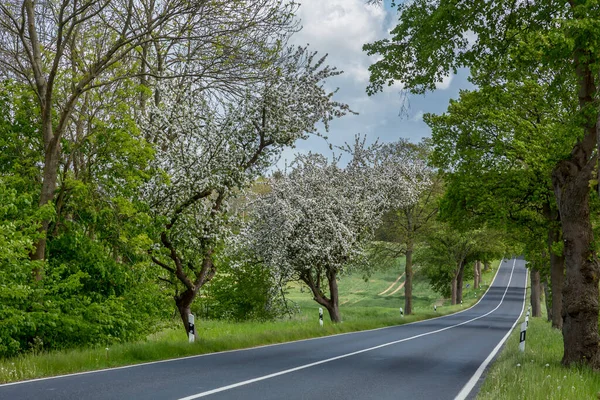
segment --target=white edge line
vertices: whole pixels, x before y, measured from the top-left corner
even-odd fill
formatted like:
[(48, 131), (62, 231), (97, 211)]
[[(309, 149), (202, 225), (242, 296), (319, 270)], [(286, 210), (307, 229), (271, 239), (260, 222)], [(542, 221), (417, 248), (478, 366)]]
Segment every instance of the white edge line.
[(224, 386), (178, 399), (179, 400), (193, 400), (253, 383), (265, 380), (322, 364), (345, 358), (366, 352), (393, 345), (426, 336), (434, 334), (461, 326), (483, 318), (495, 312), (502, 304), (509, 288), (513, 277), (516, 260), (514, 260), (511, 274), (504, 293), (500, 301), (496, 307), (490, 311), (477, 317), (471, 319), (460, 323), (420, 334), (410, 337), (390, 342), (364, 349), (330, 358), (307, 364), (270, 374), (247, 380)]
[(498, 344), (479, 367), (469, 381), (465, 385), (459, 393), (455, 398), (455, 400), (463, 400), (467, 398), (467, 397), (474, 388), (482, 374), (510, 336), (518, 322), (521, 318), (523, 314), (525, 308), (527, 289), (528, 275), (526, 271), (525, 278), (525, 285), (523, 297), (523, 305), (522, 310), (520, 314), (514, 323), (511, 328)]
[(498, 274), (505, 258), (501, 258), (495, 275), (487, 289), (475, 304), (468, 308), (457, 312), (441, 316), (403, 324), (394, 325), (366, 330), (362, 330), (329, 335), (271, 344), (251, 347), (240, 349), (227, 350), (223, 351), (187, 356), (168, 359), (107, 368), (66, 374), (18, 381), (0, 384), (0, 387), (11, 386), (49, 380), (104, 372), (145, 366), (149, 365), (165, 363), (195, 358), (212, 356), (227, 353), (247, 351), (283, 345), (300, 342), (324, 339), (339, 336), (357, 334), (387, 329), (393, 329), (402, 326), (410, 325), (453, 316), (467, 311), (476, 306), (490, 289)]

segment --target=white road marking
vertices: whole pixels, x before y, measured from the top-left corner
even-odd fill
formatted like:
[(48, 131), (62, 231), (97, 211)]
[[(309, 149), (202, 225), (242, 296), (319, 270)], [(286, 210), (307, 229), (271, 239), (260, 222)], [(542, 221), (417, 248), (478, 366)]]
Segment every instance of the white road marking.
[(446, 327), (399, 340), (386, 343), (380, 345), (357, 351), (326, 359), (319, 361), (284, 370), (274, 373), (255, 378), (224, 386), (207, 391), (181, 398), (178, 400), (192, 400), (233, 389), (253, 383), (269, 379), (330, 362), (374, 350), (386, 347), (422, 337), (438, 333), (470, 323), (485, 317), (496, 311), (502, 305), (512, 279), (516, 262), (515, 258), (512, 268), (509, 280), (501, 300), (495, 308), (485, 314), (457, 324)]
[[(477, 383), (479, 379), (489, 364), (499, 351), (510, 335), (521, 317), (523, 313), (526, 301), (526, 290), (524, 290), (522, 311), (521, 312), (510, 329), (507, 333), (479, 367), (469, 381), (468, 381), (455, 398), (455, 400), (462, 400), (466, 399)], [(525, 275), (525, 288), (527, 288), (527, 284), (528, 278), (527, 279), (527, 272)]]

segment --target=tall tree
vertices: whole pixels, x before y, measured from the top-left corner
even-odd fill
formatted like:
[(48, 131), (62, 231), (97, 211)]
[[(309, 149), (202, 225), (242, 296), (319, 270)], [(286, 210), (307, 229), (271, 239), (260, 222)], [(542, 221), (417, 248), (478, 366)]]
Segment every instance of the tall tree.
[[(434, 144), (433, 160), (436, 165), (450, 172), (447, 176), (449, 184), (442, 213), (455, 221), (474, 219), (481, 223), (485, 221), (502, 229), (506, 229), (516, 238), (526, 244), (526, 255), (530, 261), (543, 259), (552, 262), (550, 269), (541, 262), (531, 263), (536, 270), (553, 271), (554, 306), (560, 311), (564, 266), (559, 257), (549, 258), (547, 254), (556, 254), (556, 238), (549, 243), (544, 238), (555, 234), (557, 214), (550, 176), (553, 166), (569, 152), (569, 134), (561, 126), (561, 121), (576, 109), (576, 104), (547, 104), (546, 99), (549, 87), (533, 79), (527, 79), (522, 82), (514, 81), (492, 86), (484, 86), (476, 91), (462, 91), (458, 100), (451, 102), (445, 114), (438, 116), (428, 115), (424, 118), (432, 129), (432, 140)], [(562, 324), (562, 316), (556, 312), (553, 325), (559, 328)], [(534, 303), (539, 303), (539, 296), (535, 297)]]
[[(22, 3), (12, 2), (0, 4), (0, 32), (5, 35), (0, 52), (0, 62), (3, 76), (11, 76), (29, 83), (36, 94), (40, 111), (41, 135), (44, 146), (43, 179), (39, 202), (40, 207), (53, 202), (57, 182), (61, 143), (75, 108), (82, 94), (99, 85), (107, 83), (102, 79), (141, 42), (147, 32), (151, 32), (174, 16), (193, 12), (193, 8), (186, 2), (174, 1), (165, 3), (164, 8), (154, 14), (149, 22), (139, 20), (132, 1), (92, 1), (80, 3), (67, 1), (55, 2), (37, 2), (33, 0), (27, 0)], [(79, 35), (85, 34), (101, 36), (92, 51), (80, 47)], [(46, 240), (42, 235), (31, 258), (40, 261), (45, 258)], [(45, 234), (51, 221), (43, 220), (41, 230)], [(41, 280), (41, 272), (37, 270), (37, 278)]]
[(596, 99), (599, 82), (597, 75), (599, 60), (596, 50), (600, 41), (600, 34), (596, 27), (598, 23), (598, 3), (592, 0), (517, 2), (501, 1), (481, 3), (476, 8), (457, 0), (437, 2), (419, 0), (399, 5), (400, 17), (399, 24), (391, 31), (392, 38), (379, 41), (364, 47), (371, 54), (379, 53), (384, 57), (371, 67), (371, 84), (368, 92), (373, 93), (395, 80), (401, 80), (409, 91), (420, 93), (434, 88), (436, 81), (462, 67), (470, 68), (476, 78), (475, 83), (498, 82), (522, 76), (523, 70), (535, 70), (549, 82), (554, 90), (547, 101), (556, 102), (578, 100), (579, 108), (577, 114), (564, 124), (577, 136), (570, 149), (570, 154), (556, 163), (552, 173), (552, 183), (560, 216), (563, 234), (566, 271), (563, 311), (564, 364), (583, 363), (600, 368), (600, 338), (597, 327), (598, 311), (598, 282), (600, 271), (590, 216), (590, 181), (597, 162), (597, 123), (599, 114)]
[[(258, 57), (264, 60), (264, 52), (257, 51), (276, 39), (272, 33), (278, 29), (286, 30), (293, 23), (291, 13), (294, 6), (290, 3), (276, 3), (270, 0), (244, 1), (201, 1), (167, 0), (134, 2), (130, 0), (44, 1), (27, 0), (23, 2), (3, 2), (0, 6), (0, 33), (4, 38), (0, 43), (0, 76), (14, 78), (30, 85), (36, 96), (40, 112), (40, 135), (43, 141), (43, 166), (39, 206), (54, 202), (59, 173), (62, 146), (66, 139), (65, 132), (75, 129), (77, 109), (85, 93), (110, 84), (113, 91), (121, 80), (142, 75), (142, 84), (146, 83), (149, 76), (154, 78), (194, 76), (207, 87), (223, 87), (230, 90), (239, 86), (239, 81), (250, 80), (260, 73)], [(44, 260), (46, 248), (46, 233), (51, 221), (43, 220), (41, 226), (42, 235), (30, 257), (35, 260)], [(204, 60), (197, 70), (188, 70), (182, 67), (182, 56)], [(156, 51), (149, 55), (149, 44), (153, 44)], [(39, 268), (36, 272), (37, 279), (42, 279), (42, 272)]]
[[(412, 312), (412, 296), (413, 256), (415, 247), (423, 233), (428, 230), (437, 215), (439, 199), (442, 193), (442, 177), (433, 169), (427, 165), (430, 151), (430, 142), (424, 141), (418, 144), (414, 144), (406, 140), (399, 141), (383, 145), (380, 151), (382, 160), (396, 167), (399, 173), (408, 165), (412, 165), (415, 170), (414, 178), (422, 180), (426, 185), (419, 185), (418, 198), (416, 202), (397, 207), (390, 205), (392, 209), (384, 216), (382, 223), (377, 232), (378, 239), (387, 242), (392, 242), (400, 244), (399, 252), (394, 250), (390, 255), (395, 257), (401, 254), (406, 257), (405, 266), (405, 277), (404, 294), (405, 300), (404, 313), (409, 316)], [(390, 253), (387, 245), (382, 249), (375, 249), (379, 252)]]
[(387, 202), (386, 196), (381, 194), (389, 179), (399, 179), (406, 185), (400, 197), (406, 202), (414, 202), (417, 194), (409, 185), (415, 177), (390, 175), (387, 167), (380, 163), (372, 164), (365, 155), (371, 152), (358, 144), (353, 150), (353, 161), (345, 168), (340, 167), (337, 159), (330, 163), (323, 155), (313, 154), (297, 156), (290, 173), (272, 181), (272, 191), (258, 200), (255, 210), (256, 218), (248, 235), (251, 245), (258, 256), (288, 280), (298, 280), (304, 282), (311, 290), (314, 300), (327, 309), (332, 322), (341, 322), (337, 281), (340, 274), (364, 261), (367, 247)]
[(325, 57), (316, 58), (316, 53), (301, 47), (284, 51), (279, 61), (269, 66), (270, 73), (265, 75), (265, 80), (246, 91), (245, 96), (236, 101), (216, 103), (201, 87), (197, 87), (191, 82), (178, 88), (172, 83), (163, 93), (161, 104), (151, 109), (144, 125), (147, 136), (157, 142), (155, 167), (162, 172), (154, 176), (143, 191), (144, 198), (149, 202), (157, 229), (155, 242), (150, 251), (153, 262), (167, 273), (163, 280), (176, 286), (175, 301), (186, 329), (191, 306), (199, 291), (216, 273), (214, 258), (217, 246), (231, 234), (232, 225), (229, 221), (230, 201), (235, 194), (244, 189), (272, 164), (284, 147), (293, 145), (296, 140), (315, 132), (317, 123), (323, 122), (327, 128), (330, 120), (341, 116), (349, 111), (348, 106), (334, 101), (332, 95), (322, 87), (326, 79), (342, 73), (325, 64)]

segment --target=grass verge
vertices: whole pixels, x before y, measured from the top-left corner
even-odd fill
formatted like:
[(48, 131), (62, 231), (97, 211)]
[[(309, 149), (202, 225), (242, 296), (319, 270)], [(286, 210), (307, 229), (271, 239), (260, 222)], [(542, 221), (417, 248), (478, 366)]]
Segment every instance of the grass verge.
[[(104, 348), (65, 350), (22, 355), (15, 358), (0, 360), (0, 383), (4, 383), (141, 363), (286, 342), (330, 335), (385, 327), (424, 320), (461, 311), (475, 304), (487, 289), (487, 285), (478, 291), (473, 290), (471, 281), (470, 287), (463, 290), (464, 305), (445, 305), (443, 300), (433, 293), (422, 277), (415, 275), (414, 296), (414, 315), (400, 317), (399, 307), (404, 305), (403, 289), (393, 296), (381, 296), (377, 294), (394, 282), (399, 273), (387, 272), (373, 277), (368, 282), (357, 276), (344, 278), (340, 283), (341, 301), (348, 300), (341, 308), (343, 323), (333, 324), (326, 319), (322, 329), (318, 324), (318, 306), (306, 291), (301, 292), (299, 287), (290, 287), (291, 295), (302, 311), (293, 318), (268, 322), (236, 322), (213, 320), (197, 321), (198, 340), (190, 345), (183, 330), (178, 326), (150, 336), (143, 342), (119, 344)], [(493, 268), (483, 276), (488, 284), (495, 275), (498, 261)], [(436, 313), (433, 309), (434, 304), (438, 305)]]
[[(489, 370), (477, 398), (479, 400), (519, 399), (536, 400), (564, 400), (595, 399), (600, 398), (600, 374), (587, 367), (582, 366), (572, 367), (565, 367), (560, 364), (563, 353), (563, 344), (561, 331), (551, 328), (551, 323), (547, 321), (546, 311), (542, 300), (542, 318), (530, 318), (526, 338), (525, 352), (519, 352), (520, 323), (525, 320), (523, 315), (511, 334), (500, 354)], [(528, 288), (527, 299), (530, 293)]]

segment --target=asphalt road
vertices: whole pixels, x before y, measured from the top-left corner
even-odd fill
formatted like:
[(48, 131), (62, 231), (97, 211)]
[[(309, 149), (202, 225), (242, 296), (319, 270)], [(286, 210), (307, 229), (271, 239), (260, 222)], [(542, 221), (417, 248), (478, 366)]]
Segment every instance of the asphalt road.
[(234, 351), (81, 374), (35, 380), (14, 384), (0, 385), (0, 399), (90, 399), (181, 399), (190, 400), (198, 398), (259, 400), (268, 399), (286, 400), (301, 399), (450, 399), (472, 397), (476, 392), (478, 378), (523, 311), (526, 281), (525, 261), (520, 258), (503, 262), (490, 289), (477, 305), (460, 313), (412, 324), (238, 351)]

